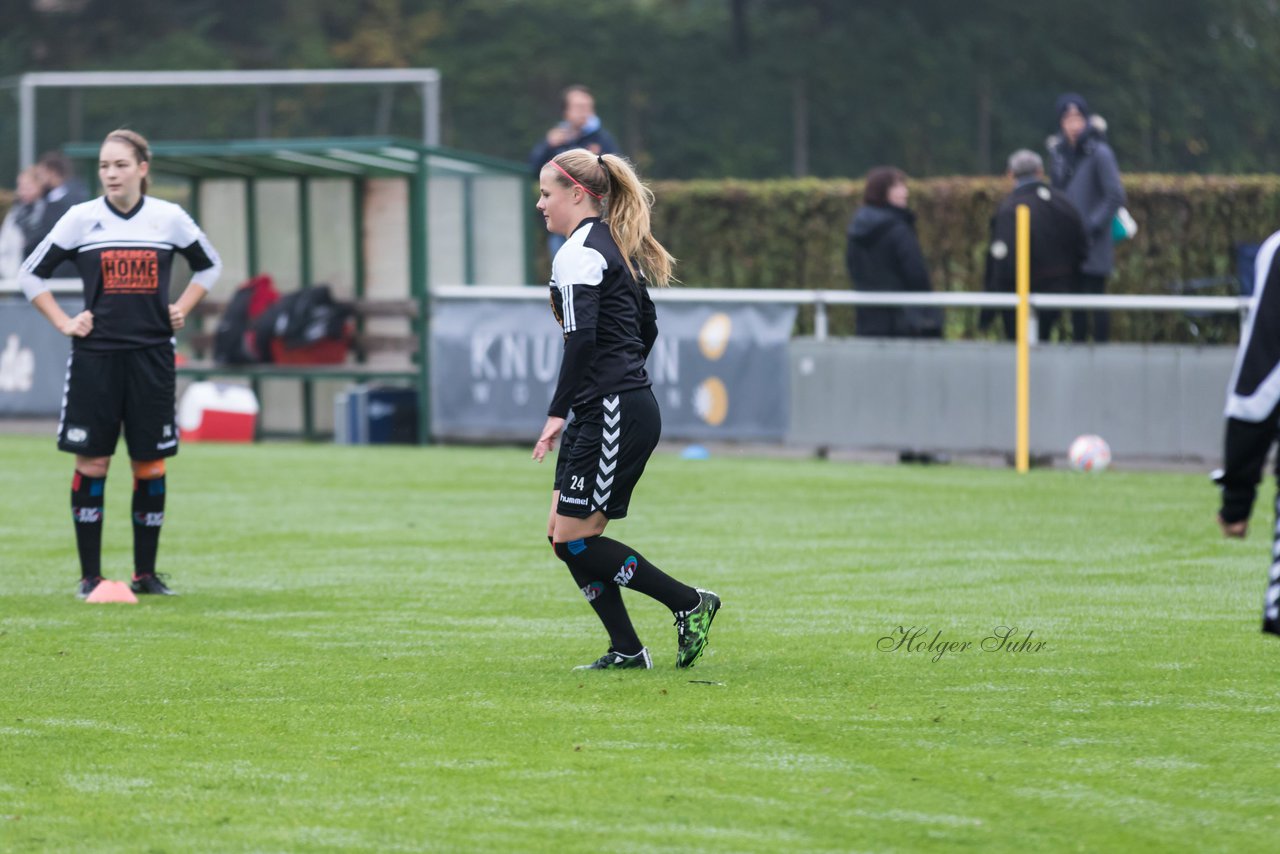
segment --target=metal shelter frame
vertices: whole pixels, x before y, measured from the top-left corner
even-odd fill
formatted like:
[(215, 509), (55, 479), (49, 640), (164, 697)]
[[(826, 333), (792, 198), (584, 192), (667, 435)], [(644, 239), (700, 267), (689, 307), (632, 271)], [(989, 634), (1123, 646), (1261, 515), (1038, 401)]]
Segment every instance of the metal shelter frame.
[[(311, 282), (310, 183), (311, 179), (347, 179), (355, 182), (352, 238), (354, 249), (353, 285), (356, 298), (365, 296), (366, 263), (364, 256), (363, 182), (368, 179), (390, 178), (406, 180), (408, 191), (407, 229), (409, 298), (418, 304), (418, 314), (410, 322), (418, 348), (415, 360), (415, 386), (419, 395), (419, 443), (429, 442), (429, 343), (430, 309), (428, 220), (428, 182), (433, 174), (462, 178), (465, 186), (471, 178), (497, 172), (525, 177), (524, 165), (396, 138), (335, 138), (300, 140), (255, 140), (224, 142), (157, 142), (152, 145), (154, 173), (188, 180), (193, 211), (198, 217), (201, 183), (206, 180), (238, 180), (246, 183), (244, 221), (249, 275), (261, 272), (258, 265), (256, 181), (268, 179), (290, 179), (298, 181), (299, 241), (301, 282)], [(342, 369), (317, 367), (312, 375), (294, 368), (281, 371), (281, 376), (304, 382), (304, 425), (310, 434), (312, 416), (311, 382)], [(81, 143), (63, 148), (70, 158), (97, 160), (99, 144)], [(468, 271), (474, 266), (472, 242), (468, 237), (465, 248)], [(210, 374), (237, 376), (235, 368), (204, 371)]]
[(40, 88), (84, 89), (91, 88), (275, 86), (306, 85), (373, 85), (406, 84), (416, 86), (423, 106), (422, 145), (438, 146), (440, 142), (441, 76), (438, 70), (429, 68), (401, 69), (245, 70), (32, 72), (0, 80), (0, 88), (16, 88), (19, 105), (19, 171), (35, 162), (37, 141), (37, 95)]

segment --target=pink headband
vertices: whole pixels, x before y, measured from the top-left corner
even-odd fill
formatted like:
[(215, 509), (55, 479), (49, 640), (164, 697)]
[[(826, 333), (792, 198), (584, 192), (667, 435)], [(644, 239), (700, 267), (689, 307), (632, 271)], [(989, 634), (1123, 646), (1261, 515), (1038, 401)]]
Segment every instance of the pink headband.
[(587, 188), (578, 181), (559, 164), (553, 160), (549, 163), (556, 168), (575, 185), (585, 192), (598, 200), (603, 199), (600, 195)]

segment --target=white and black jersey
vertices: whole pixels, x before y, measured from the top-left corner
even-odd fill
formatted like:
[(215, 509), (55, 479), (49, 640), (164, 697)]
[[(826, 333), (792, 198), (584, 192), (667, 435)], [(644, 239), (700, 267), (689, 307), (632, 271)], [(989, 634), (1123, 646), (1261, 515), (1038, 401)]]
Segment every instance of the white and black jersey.
[(558, 384), (547, 414), (564, 418), (572, 407), (577, 419), (597, 417), (602, 397), (652, 385), (644, 364), (657, 334), (656, 313), (645, 285), (631, 274), (606, 224), (594, 217), (583, 220), (554, 257), (550, 287), (551, 305), (565, 335), (565, 351)]
[(202, 231), (179, 205), (144, 195), (131, 211), (120, 213), (102, 197), (71, 207), (22, 265), (21, 281), (28, 300), (49, 289), (45, 282), (62, 261), (71, 260), (84, 283), (84, 307), (93, 313), (93, 332), (86, 337), (72, 339), (75, 349), (89, 351), (129, 350), (164, 343), (173, 337), (169, 314), (169, 289), (174, 253), (182, 253), (193, 271), (192, 282), (210, 290), (221, 272), (220, 258)]
[(1229, 387), (1225, 413), (1227, 419), (1223, 474), (1220, 480), (1223, 491), (1222, 515), (1227, 522), (1236, 522), (1249, 517), (1267, 452), (1277, 437), (1277, 424), (1280, 419), (1280, 265), (1275, 263), (1280, 243), (1280, 231), (1263, 242), (1257, 255), (1253, 298), (1243, 328)]

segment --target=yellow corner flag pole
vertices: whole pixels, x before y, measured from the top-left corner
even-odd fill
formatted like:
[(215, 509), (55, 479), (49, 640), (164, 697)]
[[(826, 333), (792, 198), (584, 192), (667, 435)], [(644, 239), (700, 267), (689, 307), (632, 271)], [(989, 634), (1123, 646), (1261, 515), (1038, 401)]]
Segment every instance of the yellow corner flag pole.
[(1016, 469), (1018, 473), (1026, 473), (1029, 469), (1029, 335), (1030, 315), (1029, 300), (1030, 278), (1030, 208), (1024, 204), (1016, 207), (1016, 290), (1018, 298), (1016, 313), (1017, 340), (1016, 401)]

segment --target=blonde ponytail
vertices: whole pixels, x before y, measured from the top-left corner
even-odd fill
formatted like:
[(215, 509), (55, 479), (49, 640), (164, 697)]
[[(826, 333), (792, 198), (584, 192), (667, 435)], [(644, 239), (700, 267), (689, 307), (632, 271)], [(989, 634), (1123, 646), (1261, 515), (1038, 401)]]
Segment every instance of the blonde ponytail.
[(602, 216), (632, 275), (638, 273), (633, 265), (637, 262), (649, 284), (665, 287), (675, 280), (673, 272), (676, 261), (651, 233), (651, 210), (654, 200), (653, 192), (641, 181), (628, 161), (620, 156), (609, 154), (598, 156), (584, 149), (573, 149), (554, 158), (569, 179), (576, 183), (594, 197), (602, 200)]

